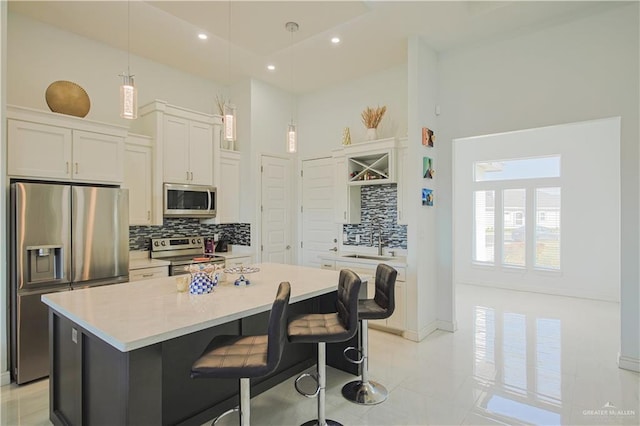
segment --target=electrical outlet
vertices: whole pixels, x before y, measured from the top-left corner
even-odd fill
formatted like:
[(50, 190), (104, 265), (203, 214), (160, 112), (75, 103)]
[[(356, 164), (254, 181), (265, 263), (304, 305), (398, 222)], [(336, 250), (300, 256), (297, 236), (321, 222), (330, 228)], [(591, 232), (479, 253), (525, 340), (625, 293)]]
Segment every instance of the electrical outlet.
[(214, 237), (214, 241), (216, 242), (219, 241), (219, 234), (217, 233), (215, 233), (213, 239)]
[(343, 242), (348, 242), (348, 235), (347, 233), (343, 233)]
[(360, 235), (356, 235), (356, 239), (355, 237), (356, 243), (360, 243)]

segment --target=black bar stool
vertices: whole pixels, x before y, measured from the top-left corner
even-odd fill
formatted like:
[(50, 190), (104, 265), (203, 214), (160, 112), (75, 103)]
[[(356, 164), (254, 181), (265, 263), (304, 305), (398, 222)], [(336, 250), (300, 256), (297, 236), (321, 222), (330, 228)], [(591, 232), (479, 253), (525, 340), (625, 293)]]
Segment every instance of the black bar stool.
[(379, 264), (376, 270), (374, 299), (359, 300), (358, 307), (358, 317), (360, 321), (361, 357), (358, 361), (347, 357), (347, 352), (356, 348), (350, 347), (344, 350), (345, 357), (349, 361), (361, 365), (361, 380), (352, 381), (343, 386), (342, 391), (344, 398), (357, 404), (368, 405), (379, 404), (387, 399), (388, 392), (384, 386), (374, 381), (369, 381), (368, 374), (368, 320), (383, 319), (390, 317), (394, 311), (395, 305), (394, 289), (397, 276), (397, 270), (385, 264)]
[(326, 360), (326, 343), (342, 342), (351, 339), (357, 331), (358, 316), (358, 295), (361, 283), (360, 279), (357, 274), (349, 270), (340, 270), (339, 281), (337, 296), (337, 312), (324, 314), (306, 314), (295, 317), (289, 322), (288, 329), (289, 341), (293, 343), (318, 343), (317, 376), (313, 378), (317, 381), (317, 387), (315, 392), (311, 394), (305, 393), (299, 388), (298, 383), (302, 378), (312, 376), (308, 374), (304, 374), (298, 377), (295, 382), (296, 390), (303, 395), (309, 397), (319, 397), (317, 406), (318, 418), (304, 423), (303, 426), (317, 425), (322, 426), (330, 425), (335, 426), (342, 426), (339, 422), (325, 419)]
[[(278, 367), (287, 338), (286, 328), (290, 293), (290, 282), (282, 282), (279, 286), (276, 297), (270, 312), (267, 335), (253, 336), (222, 335), (214, 337), (201, 356), (192, 365), (191, 378), (238, 378), (240, 382), (240, 426), (250, 426), (250, 378), (256, 378), (265, 376), (273, 372)], [(214, 419), (212, 426), (220, 419), (239, 408), (234, 408), (223, 413)]]

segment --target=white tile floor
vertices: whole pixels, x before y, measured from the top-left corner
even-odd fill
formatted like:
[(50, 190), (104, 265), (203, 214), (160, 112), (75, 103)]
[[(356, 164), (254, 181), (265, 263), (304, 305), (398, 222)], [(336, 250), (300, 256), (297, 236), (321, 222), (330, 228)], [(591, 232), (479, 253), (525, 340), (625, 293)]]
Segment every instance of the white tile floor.
[[(333, 369), (328, 369), (327, 416), (348, 425), (448, 425), (527, 424), (564, 425), (640, 424), (640, 379), (638, 374), (616, 368), (616, 360), (619, 344), (619, 309), (618, 304), (470, 286), (457, 286), (457, 315), (459, 330), (455, 333), (435, 332), (419, 344), (391, 334), (370, 330), (370, 373), (372, 378), (386, 385), (390, 392), (389, 400), (377, 406), (358, 406), (343, 399), (339, 389), (353, 377)], [(252, 425), (296, 425), (315, 417), (315, 400), (297, 395), (290, 380), (252, 399)], [(44, 381), (20, 387), (12, 385), (0, 388), (0, 425), (48, 425), (48, 381)], [(220, 425), (238, 424), (233, 415), (221, 420)]]

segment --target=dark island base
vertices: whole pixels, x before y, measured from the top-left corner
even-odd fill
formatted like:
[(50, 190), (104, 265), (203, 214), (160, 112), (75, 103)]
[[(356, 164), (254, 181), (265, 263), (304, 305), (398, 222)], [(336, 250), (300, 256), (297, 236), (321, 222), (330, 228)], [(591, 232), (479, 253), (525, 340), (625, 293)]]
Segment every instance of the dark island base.
[[(239, 381), (229, 379), (190, 379), (190, 367), (214, 336), (224, 334), (241, 335), (266, 334), (269, 312), (265, 312), (128, 352), (121, 352), (51, 309), (49, 313), (50, 357), (50, 420), (57, 425), (199, 425), (229, 409), (238, 405)], [(315, 364), (317, 359), (316, 344), (287, 344), (279, 367), (272, 375), (251, 381), (251, 393), (254, 397)], [(314, 312), (335, 312), (336, 293), (329, 294), (292, 304), (290, 308), (290, 315)], [(342, 352), (346, 346), (357, 346), (357, 335), (348, 342), (327, 344), (327, 364), (352, 374), (358, 375), (358, 366), (345, 361)]]

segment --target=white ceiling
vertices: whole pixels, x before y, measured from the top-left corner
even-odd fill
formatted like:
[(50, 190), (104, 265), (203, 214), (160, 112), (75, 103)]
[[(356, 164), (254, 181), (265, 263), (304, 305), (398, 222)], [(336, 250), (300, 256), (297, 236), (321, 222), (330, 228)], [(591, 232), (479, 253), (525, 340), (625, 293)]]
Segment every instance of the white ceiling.
[[(426, 43), (439, 52), (511, 37), (621, 5), (621, 2), (596, 1), (505, 1), (501, 2), (459, 1), (206, 1), (52, 1), (9, 0), (9, 13), (19, 13), (120, 49), (127, 50), (127, 11), (130, 6), (130, 53), (224, 84), (230, 84), (249, 77), (260, 79), (288, 91), (292, 88), (292, 62), (294, 92), (306, 93), (401, 64), (406, 62), (406, 41), (409, 35), (420, 35)], [(301, 28), (293, 35), (284, 28), (287, 21), (296, 21)], [(343, 40), (340, 45), (331, 45), (330, 38), (337, 35)], [(203, 42), (196, 37), (198, 32), (206, 32), (210, 38)], [(267, 63), (273, 63), (278, 68), (273, 72), (266, 70)], [(135, 75), (135, 61), (131, 62), (131, 70)]]

